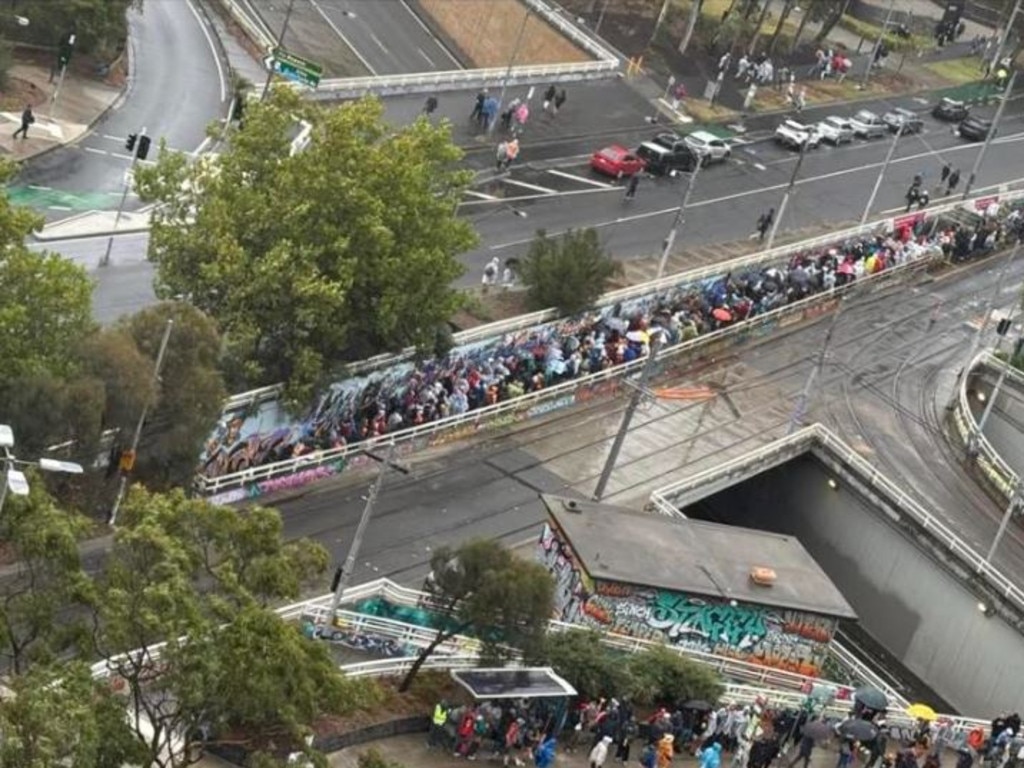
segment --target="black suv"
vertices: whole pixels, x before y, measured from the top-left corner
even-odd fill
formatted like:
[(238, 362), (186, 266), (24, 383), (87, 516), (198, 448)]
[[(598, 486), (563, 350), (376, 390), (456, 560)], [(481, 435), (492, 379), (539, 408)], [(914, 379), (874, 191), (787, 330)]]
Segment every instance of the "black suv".
[[(644, 142), (638, 147), (635, 154), (644, 161), (646, 172), (657, 175), (665, 175), (672, 171), (692, 172), (698, 164), (698, 157), (682, 138), (677, 137), (672, 134), (661, 134), (652, 141)], [(672, 138), (678, 138), (678, 141), (672, 141)]]
[(969, 115), (969, 107), (962, 102), (953, 100), (948, 98), (942, 98), (932, 110), (932, 115), (937, 119), (949, 122), (959, 122), (965, 120)]
[(972, 141), (982, 141), (986, 139), (992, 129), (993, 124), (992, 120), (985, 119), (978, 117), (968, 117), (958, 126), (958, 133), (960, 137)]

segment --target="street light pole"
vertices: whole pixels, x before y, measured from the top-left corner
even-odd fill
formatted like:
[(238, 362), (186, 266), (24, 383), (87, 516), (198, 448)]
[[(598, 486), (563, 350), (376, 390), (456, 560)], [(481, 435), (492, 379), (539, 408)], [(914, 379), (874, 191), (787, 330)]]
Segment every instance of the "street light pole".
[(635, 413), (646, 393), (647, 384), (654, 371), (661, 344), (661, 332), (651, 337), (648, 358), (635, 385), (618, 431), (616, 435), (600, 476), (592, 497), (594, 501), (601, 501)]
[[(498, 107), (499, 113), (503, 106), (508, 85), (516, 59), (518, 58), (527, 26), (533, 12), (532, 7), (527, 6), (525, 10), (524, 16), (517, 34), (516, 41), (506, 69), (501, 82), (498, 100)], [(498, 121), (496, 114), (489, 124), (488, 131), (493, 131)]]
[(965, 184), (962, 199), (966, 201), (974, 184), (985, 155), (995, 136), (1007, 102), (1014, 86), (1018, 73), (1014, 70), (1003, 93), (998, 107), (993, 119), (992, 124)]
[(895, 132), (894, 136), (882, 166), (876, 179), (871, 194), (860, 219), (860, 225), (863, 226), (866, 222), (869, 216), (884, 177), (886, 171), (889, 166), (893, 156), (899, 139), (902, 134), (902, 129), (900, 126)]
[(872, 68), (874, 65), (883, 42), (884, 37), (888, 29), (894, 9), (895, 4), (895, 0), (890, 0), (884, 21), (874, 45), (862, 79), (861, 85), (862, 89), (868, 85), (869, 80)]
[(659, 280), (663, 277), (667, 262), (677, 237), (678, 231), (684, 222), (685, 212), (696, 183), (697, 178), (703, 165), (703, 161), (700, 156), (696, 156), (696, 164), (693, 171), (688, 175), (680, 206), (677, 210), (672, 226), (663, 244), (663, 249), (659, 261), (656, 279)]
[(17, 459), (12, 452), (15, 443), (12, 428), (5, 424), (0, 424), (0, 469), (2, 473), (0, 480), (0, 514), (2, 512), (8, 491), (15, 495), (24, 496), (28, 495), (30, 489), (25, 475), (15, 466), (34, 466), (45, 471), (73, 474), (80, 474), (84, 471), (81, 465), (73, 462), (67, 462), (46, 458), (42, 458), (34, 462)]
[[(295, 3), (295, 0), (289, 0), (283, 23), (275, 43), (275, 50), (282, 48), (285, 36), (289, 26)], [(271, 86), (274, 74), (272, 64), (268, 72), (262, 92), (260, 97), (260, 101), (264, 101), (267, 97)], [(270, 53), (273, 55), (274, 51)]]
[(388, 449), (380, 464), (377, 476), (368, 493), (363, 511), (349, 549), (339, 577), (335, 586), (329, 616), (329, 622), (332, 627), (336, 619), (342, 596), (350, 581), (353, 573), (357, 556), (362, 544), (366, 529), (372, 516), (375, 503), (382, 489), (387, 470), (392, 467), (401, 472), (408, 473), (407, 469), (392, 463), (395, 450), (395, 444), (392, 440), (388, 445)]
[(1017, 509), (1020, 497), (1020, 479), (1015, 483), (1010, 500), (1000, 522), (997, 532), (987, 553), (985, 559), (985, 563), (990, 563), (1007, 529), (1009, 523)]
[[(134, 432), (127, 465), (122, 468), (118, 491), (109, 516), (109, 524), (112, 528), (116, 523), (117, 517), (127, 486), (128, 474), (133, 470), (142, 433), (152, 400), (149, 400), (143, 407)], [(158, 386), (168, 344), (173, 327), (173, 319), (168, 319), (164, 334), (162, 338), (154, 368), (154, 384)]]
[(831, 320), (814, 366), (811, 371), (798, 397), (797, 402), (791, 415), (787, 431), (787, 436), (793, 434), (800, 426), (806, 414), (807, 407), (814, 384), (824, 366), (828, 351), (831, 345), (835, 329), (842, 314), (846, 297), (842, 297), (836, 311)]
[(997, 45), (991, 63), (991, 69), (995, 70), (998, 66), (1007, 42), (1012, 31), (1017, 15), (1021, 9), (1022, 0), (1017, 0), (1011, 12), (1009, 19)]
[(807, 140), (800, 146), (800, 153), (790, 178), (789, 183), (785, 191), (777, 213), (773, 221), (766, 246), (766, 250), (770, 250), (773, 246), (774, 241), (783, 216), (796, 183), (797, 178), (806, 154), (807, 146)]
[(127, 171), (123, 180), (123, 190), (116, 213), (114, 223), (103, 255), (98, 266), (104, 267), (109, 266), (113, 243), (117, 232), (117, 228), (122, 217), (128, 193), (131, 189), (135, 169), (143, 142), (142, 137), (147, 135), (145, 125), (137, 136), (135, 145), (132, 150), (132, 157)]

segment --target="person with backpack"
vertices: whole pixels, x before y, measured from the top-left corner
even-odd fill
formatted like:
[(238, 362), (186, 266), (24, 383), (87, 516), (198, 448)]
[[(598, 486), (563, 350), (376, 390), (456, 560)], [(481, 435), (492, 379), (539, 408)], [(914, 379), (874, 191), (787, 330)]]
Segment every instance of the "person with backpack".
[(20, 132), (23, 140), (27, 139), (27, 133), (29, 126), (35, 122), (35, 118), (30, 105), (26, 105), (21, 117), (21, 127), (14, 132), (13, 136), (16, 140)]
[(654, 744), (649, 744), (644, 747), (641, 753), (639, 761), (642, 768), (656, 768), (657, 764), (657, 750)]

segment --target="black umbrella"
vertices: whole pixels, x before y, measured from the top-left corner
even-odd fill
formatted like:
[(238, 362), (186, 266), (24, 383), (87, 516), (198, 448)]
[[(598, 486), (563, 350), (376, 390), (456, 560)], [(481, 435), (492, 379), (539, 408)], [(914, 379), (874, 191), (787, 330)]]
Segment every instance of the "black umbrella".
[(829, 738), (832, 734), (832, 729), (827, 721), (821, 720), (815, 720), (805, 725), (802, 730), (801, 735), (808, 738), (818, 741), (823, 741)]
[(710, 711), (714, 706), (705, 700), (697, 699), (692, 699), (685, 702), (682, 708), (685, 709), (699, 711)]
[(855, 701), (870, 709), (878, 711), (882, 711), (886, 709), (888, 705), (888, 700), (885, 694), (876, 688), (868, 686), (857, 689), (854, 695)]
[(853, 718), (845, 721), (839, 725), (838, 730), (839, 734), (843, 737), (863, 742), (869, 742), (874, 740), (878, 734), (878, 729), (876, 725), (866, 720), (857, 718)]

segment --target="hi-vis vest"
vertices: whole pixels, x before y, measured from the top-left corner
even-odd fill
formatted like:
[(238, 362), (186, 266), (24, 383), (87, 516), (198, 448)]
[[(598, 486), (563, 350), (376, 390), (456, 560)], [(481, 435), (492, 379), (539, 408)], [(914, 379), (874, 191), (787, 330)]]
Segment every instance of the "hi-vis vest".
[(439, 703), (435, 707), (432, 720), (434, 725), (441, 726), (445, 725), (447, 721), (448, 713)]

